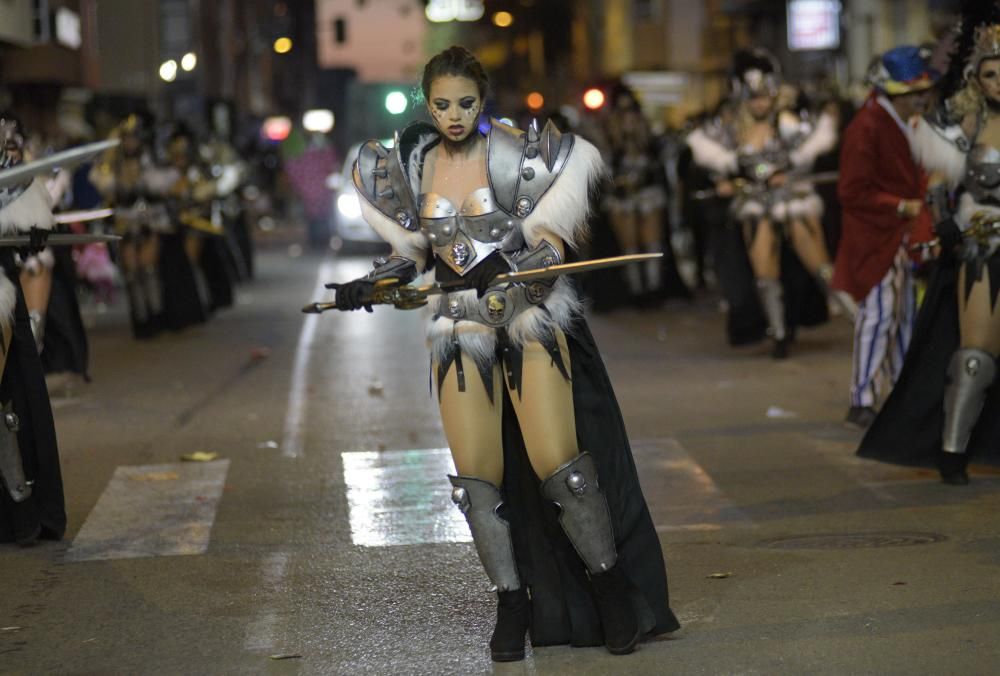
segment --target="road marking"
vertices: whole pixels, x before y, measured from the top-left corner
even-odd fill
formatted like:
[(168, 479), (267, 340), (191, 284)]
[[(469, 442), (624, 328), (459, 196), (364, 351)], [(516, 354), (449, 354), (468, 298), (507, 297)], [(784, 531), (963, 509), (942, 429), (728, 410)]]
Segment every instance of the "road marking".
[(658, 532), (683, 531), (716, 531), (728, 525), (750, 525), (750, 519), (725, 496), (708, 474), (690, 455), (675, 438), (633, 442), (632, 447), (653, 521)]
[(67, 554), (67, 560), (78, 561), (202, 554), (207, 552), (211, 531), (229, 467), (229, 460), (211, 462), (118, 467), (101, 496), (74, 540)]
[[(300, 458), (304, 451), (303, 436), (307, 414), (307, 401), (306, 392), (308, 384), (308, 370), (312, 347), (319, 321), (321, 315), (310, 314), (305, 316), (297, 345), (292, 373), (282, 445), (282, 456), (289, 458)], [(327, 260), (319, 268), (316, 283), (310, 300), (318, 300), (326, 293), (325, 282), (333, 277), (334, 262)]]
[(376, 547), (417, 544), (471, 542), (469, 530), (464, 518), (452, 503), (450, 497), (451, 487), (445, 475), (455, 473), (448, 448), (435, 448), (381, 452), (342, 452), (344, 479), (346, 485), (352, 543), (359, 546)]
[(265, 557), (261, 570), (260, 593), (258, 600), (263, 609), (248, 625), (244, 642), (244, 648), (251, 651), (270, 652), (275, 648), (277, 635), (280, 629), (287, 624), (287, 617), (284, 613), (284, 606), (278, 602), (278, 597), (284, 595), (289, 562), (289, 554), (285, 552), (272, 552)]

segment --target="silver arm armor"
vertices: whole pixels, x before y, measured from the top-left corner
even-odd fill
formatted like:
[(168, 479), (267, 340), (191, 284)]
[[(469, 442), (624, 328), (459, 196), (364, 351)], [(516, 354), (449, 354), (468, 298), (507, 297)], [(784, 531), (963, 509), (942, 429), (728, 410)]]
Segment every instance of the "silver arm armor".
[(571, 134), (562, 134), (550, 120), (540, 133), (536, 121), (524, 132), (494, 119), (488, 138), (487, 161), (488, 179), (499, 207), (509, 214), (524, 219), (529, 215), (565, 167), (573, 147), (575, 137)]

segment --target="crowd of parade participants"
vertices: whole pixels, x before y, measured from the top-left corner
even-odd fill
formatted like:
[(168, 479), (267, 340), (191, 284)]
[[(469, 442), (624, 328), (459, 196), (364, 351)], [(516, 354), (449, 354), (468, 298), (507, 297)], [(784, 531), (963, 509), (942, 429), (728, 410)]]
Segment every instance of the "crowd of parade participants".
[[(38, 539), (61, 539), (66, 521), (49, 387), (62, 378), (89, 381), (88, 341), (80, 301), (87, 297), (93, 306), (127, 306), (131, 331), (136, 339), (151, 340), (163, 331), (177, 331), (208, 321), (213, 314), (234, 304), (234, 286), (251, 278), (253, 267), (252, 235), (244, 207), (247, 165), (229, 144), (217, 138), (203, 144), (184, 126), (175, 127), (159, 149), (154, 142), (154, 130), (135, 115), (124, 119), (110, 134), (111, 143), (80, 144), (66, 151), (71, 154), (52, 166), (41, 166), (52, 153), (12, 114), (0, 114), (0, 236), (25, 240), (0, 245), (0, 327), (3, 331), (0, 392), (0, 542), (30, 543)], [(114, 245), (100, 240), (100, 235), (114, 236)], [(75, 240), (63, 235), (84, 235)]]
[[(649, 123), (638, 94), (618, 84), (600, 114), (560, 113), (552, 121), (594, 144), (609, 169), (591, 213), (591, 237), (581, 257), (663, 252), (660, 260), (592, 273), (578, 282), (594, 312), (620, 310), (624, 304), (644, 312), (714, 290), (726, 315), (726, 335), (731, 346), (767, 343), (770, 359), (796, 358), (796, 332), (831, 320), (852, 322), (854, 334), (846, 423), (865, 431), (858, 454), (885, 462), (936, 467), (947, 485), (968, 484), (968, 460), (997, 463), (1000, 400), (993, 385), (1000, 346), (1000, 262), (1000, 12), (990, 6), (961, 22), (947, 68), (934, 70), (928, 49), (905, 45), (880, 54), (869, 67), (867, 96), (856, 106), (839, 96), (806, 95), (784, 79), (778, 61), (763, 48), (738, 52), (730, 74), (730, 95), (711, 112), (690, 118), (684, 128), (666, 132)], [(135, 338), (144, 340), (204, 322), (234, 302), (234, 286), (253, 275), (253, 243), (243, 199), (247, 165), (225, 140), (200, 141), (182, 125), (167, 136), (134, 115), (122, 120), (110, 135), (118, 144), (64, 166), (5, 182), (4, 176), (34, 159), (31, 135), (13, 115), (0, 116), (0, 236), (23, 235), (28, 243), (0, 246), (0, 326), (3, 330), (0, 439), (0, 542), (61, 538), (65, 525), (61, 480), (46, 374), (69, 372), (88, 378), (87, 337), (80, 310), (81, 286), (96, 303), (112, 302), (119, 288)], [(45, 234), (103, 232), (120, 236), (114, 247), (99, 243), (50, 245)], [(100, 218), (89, 214), (103, 207), (114, 211)]]

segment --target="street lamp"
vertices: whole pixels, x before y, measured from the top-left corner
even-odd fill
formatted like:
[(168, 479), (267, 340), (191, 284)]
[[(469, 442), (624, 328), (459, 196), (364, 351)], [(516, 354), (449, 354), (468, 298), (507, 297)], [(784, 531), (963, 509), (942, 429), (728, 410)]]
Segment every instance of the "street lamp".
[(183, 70), (187, 72), (193, 71), (197, 65), (197, 57), (195, 53), (189, 52), (184, 55), (181, 60), (180, 65)]
[(285, 54), (291, 51), (293, 47), (293, 43), (291, 39), (287, 37), (280, 37), (275, 40), (273, 47), (274, 51), (279, 54)]
[(172, 82), (177, 78), (178, 65), (175, 60), (171, 59), (160, 65), (159, 72), (160, 78), (166, 82)]
[(605, 102), (605, 94), (599, 89), (595, 88), (591, 88), (584, 93), (583, 98), (584, 106), (591, 110), (596, 110), (602, 107)]
[(307, 110), (303, 116), (302, 126), (306, 131), (324, 134), (329, 132), (333, 129), (335, 122), (334, 112), (323, 109)]
[(535, 91), (528, 94), (526, 98), (526, 103), (529, 109), (536, 111), (541, 109), (544, 105), (544, 98), (542, 94), (536, 91)]
[(511, 13), (504, 11), (499, 11), (493, 15), (492, 20), (497, 27), (506, 28), (512, 25), (514, 19)]
[(399, 91), (393, 91), (388, 93), (385, 99), (385, 107), (388, 112), (393, 115), (399, 115), (406, 111), (408, 104), (408, 100), (405, 94)]

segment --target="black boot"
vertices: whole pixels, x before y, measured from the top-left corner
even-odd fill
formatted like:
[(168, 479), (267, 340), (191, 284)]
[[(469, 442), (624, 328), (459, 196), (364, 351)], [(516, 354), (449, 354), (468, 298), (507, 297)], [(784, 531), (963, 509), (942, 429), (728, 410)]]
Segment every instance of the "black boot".
[(788, 358), (789, 350), (789, 339), (786, 337), (774, 341), (771, 355), (774, 360), (782, 360)]
[(590, 574), (595, 594), (595, 598), (600, 616), (606, 645), (609, 652), (616, 655), (628, 654), (633, 652), (640, 638), (640, 629), (636, 613), (629, 594), (628, 584), (617, 565), (606, 572)]
[(523, 660), (525, 655), (525, 637), (529, 628), (531, 609), (530, 599), (524, 587), (511, 591), (498, 591), (497, 620), (490, 642), (492, 660), (496, 662), (509, 662)]
[(939, 457), (939, 469), (942, 482), (951, 485), (969, 485), (969, 478), (967, 472), (968, 456), (964, 453), (957, 453), (941, 451)]

